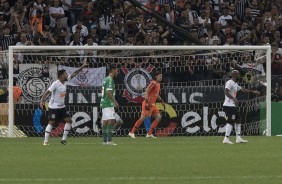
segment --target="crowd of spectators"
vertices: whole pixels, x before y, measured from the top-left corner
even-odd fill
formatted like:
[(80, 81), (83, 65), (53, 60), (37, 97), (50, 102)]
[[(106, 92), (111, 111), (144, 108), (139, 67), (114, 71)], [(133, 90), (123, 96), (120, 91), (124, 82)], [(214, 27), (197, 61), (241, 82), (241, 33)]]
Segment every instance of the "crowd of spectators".
[[(33, 1), (25, 0), (0, 0), (0, 50), (7, 50), (9, 45), (84, 45), (91, 41), (99, 45), (176, 45), (186, 44), (184, 39), (178, 35), (170, 28), (153, 17), (149, 13), (145, 13), (127, 1), (115, 0), (87, 0), (83, 1), (79, 0), (37, 0)], [(259, 45), (268, 43), (282, 48), (281, 36), (282, 26), (281, 12), (282, 4), (281, 0), (137, 0), (148, 8), (157, 13), (171, 23), (180, 27), (187, 31), (204, 44), (209, 45)]]
[[(32, 1), (27, 0), (0, 0), (0, 50), (7, 50), (10, 45), (75, 45), (79, 46), (88, 45), (184, 45), (188, 44), (185, 39), (175, 33), (173, 29), (127, 1), (119, 0), (39, 0)], [(187, 31), (195, 38), (199, 39), (203, 45), (260, 45), (271, 44), (272, 48), (272, 75), (282, 75), (282, 42), (281, 38), (282, 30), (282, 0), (136, 0), (152, 11), (154, 11), (169, 22), (178, 26)], [(22, 58), (20, 56), (16, 59), (20, 62)]]

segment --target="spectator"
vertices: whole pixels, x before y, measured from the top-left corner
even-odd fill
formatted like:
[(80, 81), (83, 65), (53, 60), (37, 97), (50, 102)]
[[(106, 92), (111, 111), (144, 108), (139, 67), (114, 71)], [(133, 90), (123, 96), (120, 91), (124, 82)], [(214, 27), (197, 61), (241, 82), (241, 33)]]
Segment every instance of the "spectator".
[[(27, 40), (26, 35), (25, 34), (21, 34), (20, 37), (20, 41), (15, 44), (18, 46), (25, 46), (25, 44)], [(23, 60), (23, 54), (22, 53), (18, 53), (17, 56), (17, 61), (21, 62), (22, 64)]]
[(218, 21), (220, 25), (222, 30), (226, 30), (225, 29), (227, 26), (232, 24), (232, 17), (233, 16), (229, 15), (229, 9), (228, 7), (224, 7), (223, 11), (223, 15), (219, 17)]
[[(94, 63), (92, 62), (96, 63), (96, 61), (97, 51), (95, 50), (85, 50), (85, 55), (88, 56), (89, 56), (88, 62)], [(98, 46), (98, 44), (94, 42), (93, 43), (93, 39), (90, 35), (88, 38), (87, 36), (87, 43), (83, 46)]]
[(2, 13), (3, 11), (3, 17), (4, 25), (8, 23), (10, 21), (11, 15), (11, 10), (12, 10), (7, 0), (1, 0), (1, 5), (0, 3), (1, 11)]
[(147, 8), (154, 12), (160, 12), (160, 6), (157, 4), (156, 4), (155, 0), (149, 0), (149, 1), (146, 5)]
[(56, 43), (58, 45), (66, 45), (67, 29), (66, 27), (63, 27), (63, 24), (61, 19), (59, 18), (56, 19), (56, 24), (54, 28), (52, 28), (52, 32), (55, 37)]
[(43, 30), (43, 13), (41, 9), (37, 9), (35, 13), (35, 16), (33, 16), (30, 24), (31, 27), (30, 27), (32, 31), (38, 32), (42, 34)]
[(271, 58), (272, 56), (271, 61), (271, 71), (272, 75), (279, 75), (281, 74), (282, 58), (282, 53), (281, 49), (279, 49), (277, 44), (273, 43), (275, 44), (270, 45), (272, 46), (271, 51), (272, 49)]
[(97, 33), (98, 27), (96, 24), (92, 24), (91, 27), (89, 36), (92, 37), (93, 41), (94, 42), (98, 44), (99, 46), (101, 43), (101, 38), (99, 34)]
[(250, 7), (250, 3), (249, 0), (237, 0), (239, 1), (235, 1), (236, 11), (239, 17), (239, 20), (243, 21), (242, 20), (245, 13), (246, 8)]
[(22, 26), (20, 32), (21, 33), (26, 35), (28, 41), (32, 41), (33, 39), (33, 32), (34, 31), (30, 30), (29, 24), (26, 24)]
[(94, 4), (93, 2), (89, 2), (86, 7), (83, 8), (82, 12), (83, 22), (82, 24), (86, 26), (89, 30), (90, 28), (90, 27), (93, 23), (95, 21), (94, 18), (94, 14), (93, 10), (94, 8)]
[(257, 17), (261, 15), (261, 10), (259, 9), (257, 0), (252, 0), (251, 3), (250, 9), (252, 17), (255, 19), (256, 22)]
[(204, 10), (203, 11), (201, 14), (202, 15), (198, 17), (199, 21), (199, 24), (201, 24), (204, 26), (202, 27), (209, 28), (211, 27), (210, 12), (211, 11)]
[(4, 35), (4, 28), (2, 27), (0, 27), (0, 45), (2, 49), (3, 50), (7, 50), (10, 45), (15, 45), (15, 40), (13, 36), (11, 35)]
[(110, 15), (107, 9), (103, 9), (105, 10), (100, 10), (103, 12), (100, 15), (99, 20), (100, 32), (100, 36), (103, 38), (108, 35), (108, 34), (110, 30)]
[(80, 34), (81, 37), (85, 37), (88, 36), (88, 30), (86, 26), (82, 24), (84, 23), (83, 22), (81, 18), (80, 17), (77, 21), (76, 26), (75, 24), (72, 28), (72, 32), (74, 33), (78, 31), (79, 28)]
[(64, 11), (65, 17), (68, 17), (67, 23), (68, 25), (68, 27), (72, 28), (73, 24), (74, 26), (76, 21), (74, 10), (73, 12), (74, 8), (75, 0), (62, 0), (62, 7)]
[(30, 11), (31, 15), (30, 16), (30, 24), (31, 30), (34, 30), (34, 23), (37, 27), (36, 31), (40, 32), (41, 33), (42, 33), (43, 19), (44, 9), (46, 8), (46, 4), (43, 3), (42, 0), (36, 0), (33, 4), (33, 6), (31, 10)]
[(55, 27), (56, 18), (64, 18), (65, 16), (64, 11), (60, 4), (60, 0), (53, 0), (53, 6), (51, 6), (49, 10), (50, 18), (50, 25), (51, 27)]
[(246, 8), (245, 13), (245, 14), (242, 19), (242, 23), (243, 22), (247, 23), (248, 27), (254, 27), (255, 23), (255, 19), (252, 15), (251, 13), (251, 9), (250, 8)]
[(246, 43), (249, 38), (250, 34), (250, 30), (247, 29), (248, 25), (246, 22), (243, 22), (242, 27), (241, 25), (241, 29), (237, 34), (237, 38), (238, 44), (243, 45)]
[(190, 27), (189, 20), (187, 15), (187, 11), (181, 11), (180, 16), (176, 18), (175, 24), (179, 27), (183, 29), (188, 31), (189, 27)]
[(171, 8), (170, 4), (168, 3), (167, 3), (163, 6), (165, 6), (165, 14), (167, 21), (168, 21), (173, 24), (174, 24), (176, 16), (174, 12)]

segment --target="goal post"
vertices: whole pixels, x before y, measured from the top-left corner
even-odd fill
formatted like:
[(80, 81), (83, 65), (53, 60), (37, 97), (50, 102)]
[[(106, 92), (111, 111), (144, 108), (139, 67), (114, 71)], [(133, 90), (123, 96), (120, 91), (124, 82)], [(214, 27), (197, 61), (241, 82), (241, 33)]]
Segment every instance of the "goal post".
[[(121, 51), (126, 52), (124, 51), (140, 52), (144, 51), (172, 52), (177, 51), (184, 52), (188, 51), (196, 56), (198, 52), (206, 51), (200, 55), (216, 52), (243, 51), (263, 51), (265, 55), (262, 56), (266, 58), (266, 96), (265, 100), (266, 106), (266, 135), (271, 136), (271, 45), (259, 46), (231, 46), (10, 46), (8, 51), (9, 61), (9, 84), (8, 88), (9, 90), (9, 94), (13, 94), (13, 79), (14, 75), (13, 70), (13, 66), (15, 53), (28, 52), (32, 55), (32, 53), (50, 51), (70, 52), (83, 50), (84, 51)], [(9, 123), (8, 127), (9, 131), (9, 137), (14, 137), (14, 110), (13, 95), (9, 95), (9, 115), (8, 119)], [(123, 57), (126, 57), (126, 54), (122, 54)], [(52, 52), (48, 54), (52, 55)], [(107, 56), (102, 57), (108, 57)]]

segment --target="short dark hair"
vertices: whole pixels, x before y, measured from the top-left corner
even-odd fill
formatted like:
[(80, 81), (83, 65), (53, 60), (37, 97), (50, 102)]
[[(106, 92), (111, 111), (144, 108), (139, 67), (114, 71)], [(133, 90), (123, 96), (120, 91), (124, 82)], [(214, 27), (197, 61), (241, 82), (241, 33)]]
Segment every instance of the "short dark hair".
[(59, 79), (66, 71), (65, 69), (60, 69), (62, 70), (58, 70), (57, 74)]
[(113, 71), (113, 70), (117, 69), (116, 65), (110, 65), (109, 68), (109, 72)]
[(155, 79), (157, 75), (162, 74), (162, 72), (161, 71), (157, 71), (154, 73), (154, 77)]

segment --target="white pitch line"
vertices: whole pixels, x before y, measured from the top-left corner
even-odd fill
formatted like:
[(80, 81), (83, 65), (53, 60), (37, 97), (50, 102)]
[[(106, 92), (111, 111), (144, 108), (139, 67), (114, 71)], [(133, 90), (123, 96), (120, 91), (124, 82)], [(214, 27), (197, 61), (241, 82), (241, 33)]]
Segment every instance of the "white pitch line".
[(44, 181), (86, 181), (113, 180), (122, 180), (126, 181), (135, 180), (181, 180), (205, 180), (212, 179), (216, 180), (223, 179), (261, 179), (278, 178), (282, 178), (282, 175), (276, 175), (271, 176), (214, 176), (186, 177), (120, 177), (100, 178), (20, 178), (16, 179), (16, 178), (11, 179), (5, 178), (7, 179), (0, 179), (0, 181), (4, 182), (27, 181), (39, 181), (37, 182)]

